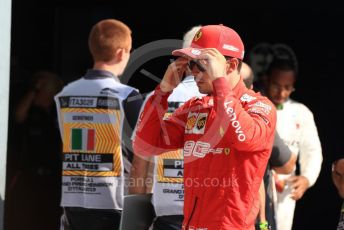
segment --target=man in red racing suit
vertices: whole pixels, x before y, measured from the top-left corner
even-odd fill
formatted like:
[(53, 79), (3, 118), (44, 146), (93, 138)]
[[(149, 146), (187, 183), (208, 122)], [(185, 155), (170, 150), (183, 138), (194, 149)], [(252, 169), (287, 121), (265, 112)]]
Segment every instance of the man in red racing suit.
[[(246, 88), (240, 76), (240, 69), (244, 48), (240, 38), (234, 30), (221, 25), (209, 25), (201, 28), (195, 36), (191, 48), (173, 51), (173, 55), (185, 55), (187, 58), (179, 58), (168, 67), (162, 81), (146, 104), (139, 120), (134, 143), (134, 153), (142, 155), (156, 154), (184, 147), (184, 185), (185, 192), (183, 229), (203, 230), (238, 229), (254, 229), (254, 224), (258, 211), (258, 191), (271, 151), (274, 135), (276, 116), (275, 108), (268, 99)], [(168, 106), (167, 99), (171, 92), (178, 84), (185, 68), (190, 68), (196, 80), (200, 92), (209, 94), (201, 98), (193, 98), (180, 107), (171, 117), (162, 118)], [(167, 168), (163, 172), (173, 177), (173, 171), (179, 168), (172, 165)]]

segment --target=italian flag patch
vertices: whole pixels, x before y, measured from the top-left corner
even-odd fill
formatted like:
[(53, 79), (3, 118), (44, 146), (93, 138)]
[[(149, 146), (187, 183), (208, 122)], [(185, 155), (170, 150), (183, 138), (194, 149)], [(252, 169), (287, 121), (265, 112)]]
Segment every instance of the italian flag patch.
[(73, 130), (72, 128), (71, 141), (71, 149), (74, 150), (93, 151), (95, 148), (95, 131), (94, 129), (80, 128), (74, 128)]

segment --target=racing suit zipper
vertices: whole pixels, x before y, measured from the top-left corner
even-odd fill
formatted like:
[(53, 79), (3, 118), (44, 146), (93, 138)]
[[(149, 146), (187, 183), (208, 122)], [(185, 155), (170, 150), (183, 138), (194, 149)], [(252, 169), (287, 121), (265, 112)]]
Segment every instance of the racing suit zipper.
[(193, 216), (197, 203), (198, 197), (196, 197), (195, 200), (192, 211), (191, 212), (190, 216), (186, 224), (186, 228), (184, 229), (188, 230), (189, 226), (189, 224)]

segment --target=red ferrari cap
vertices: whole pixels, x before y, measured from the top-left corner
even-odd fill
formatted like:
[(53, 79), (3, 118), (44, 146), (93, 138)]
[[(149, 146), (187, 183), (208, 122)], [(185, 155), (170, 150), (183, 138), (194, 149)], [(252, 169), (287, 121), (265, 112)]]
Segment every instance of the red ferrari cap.
[(191, 44), (191, 47), (182, 49), (175, 50), (171, 53), (176, 56), (182, 56), (186, 55), (192, 58), (196, 58), (196, 56), (200, 55), (201, 51), (198, 49), (209, 48), (216, 48), (222, 55), (237, 58), (243, 61), (244, 55), (244, 46), (242, 41), (240, 37), (237, 32), (230, 28), (223, 25), (208, 25), (202, 27), (195, 35)]

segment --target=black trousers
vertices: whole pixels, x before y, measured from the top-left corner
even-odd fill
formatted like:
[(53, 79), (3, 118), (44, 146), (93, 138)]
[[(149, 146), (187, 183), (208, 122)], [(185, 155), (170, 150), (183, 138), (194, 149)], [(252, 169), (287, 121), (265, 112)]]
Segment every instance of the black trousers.
[(153, 230), (181, 230), (184, 216), (182, 215), (171, 215), (167, 216), (160, 216), (155, 219), (153, 227)]
[(115, 230), (119, 229), (121, 217), (121, 211), (117, 210), (99, 209), (89, 209), (77, 207), (65, 207), (64, 212), (68, 222), (67, 224), (64, 224), (66, 230)]

